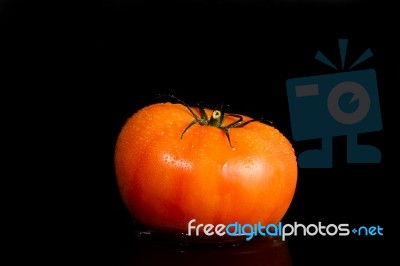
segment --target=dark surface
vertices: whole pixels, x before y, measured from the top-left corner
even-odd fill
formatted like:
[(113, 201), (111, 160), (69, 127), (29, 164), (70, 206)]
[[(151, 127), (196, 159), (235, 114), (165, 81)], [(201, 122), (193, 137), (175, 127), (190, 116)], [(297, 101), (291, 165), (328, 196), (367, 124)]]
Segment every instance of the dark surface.
[[(387, 240), (391, 234), (387, 221), (392, 186), (388, 174), (388, 103), (399, 69), (393, 36), (395, 16), (392, 7), (370, 1), (354, 1), (347, 3), (331, 1), (326, 5), (297, 1), (205, 1), (176, 1), (172, 4), (159, 3), (145, 4), (140, 1), (108, 1), (95, 3), (54, 5), (1, 1), (2, 51), (5, 55), (3, 76), (12, 82), (7, 85), (16, 101), (8, 114), (23, 110), (25, 115), (12, 119), (12, 133), (24, 149), (23, 157), (28, 159), (27, 165), (14, 174), (18, 178), (26, 170), (37, 177), (26, 182), (28, 192), (31, 185), (39, 185), (40, 193), (27, 193), (29, 200), (15, 200), (14, 212), (20, 213), (21, 206), (27, 213), (22, 220), (22, 228), (35, 235), (28, 240), (33, 241), (39, 237), (50, 247), (41, 249), (59, 253), (59, 261), (88, 259), (89, 265), (107, 261), (109, 265), (142, 265), (146, 258), (153, 263), (186, 265), (193, 257), (193, 262), (214, 256), (216, 251), (205, 248), (200, 251), (173, 247), (160, 243), (134, 242), (131, 220), (119, 197), (113, 167), (113, 151), (118, 132), (127, 118), (140, 108), (157, 101), (159, 93), (171, 93), (191, 104), (201, 101), (211, 108), (227, 102), (233, 112), (272, 121), (293, 143), (297, 153), (319, 144), (314, 141), (302, 143), (292, 141), (285, 82), (290, 78), (331, 73), (331, 69), (314, 59), (315, 51), (322, 50), (334, 60), (339, 60), (337, 38), (349, 38), (348, 60), (354, 59), (369, 47), (375, 55), (357, 69), (374, 68), (377, 72), (383, 127), (382, 131), (360, 136), (360, 140), (378, 147), (382, 153), (382, 163), (346, 165), (345, 137), (334, 138), (334, 164), (332, 169), (300, 169), (295, 197), (283, 223), (348, 223), (352, 226), (366, 226), (379, 225), (384, 228), (384, 237), (291, 237), (286, 242), (293, 265), (324, 265), (326, 261), (341, 265), (362, 264), (368, 262), (380, 265), (387, 265)], [(267, 262), (270, 251), (266, 251), (265, 264), (260, 261), (259, 253), (245, 255), (249, 265), (281, 265)], [(36, 257), (47, 258), (46, 252), (35, 252)], [(218, 259), (225, 260), (227, 253), (222, 253)]]

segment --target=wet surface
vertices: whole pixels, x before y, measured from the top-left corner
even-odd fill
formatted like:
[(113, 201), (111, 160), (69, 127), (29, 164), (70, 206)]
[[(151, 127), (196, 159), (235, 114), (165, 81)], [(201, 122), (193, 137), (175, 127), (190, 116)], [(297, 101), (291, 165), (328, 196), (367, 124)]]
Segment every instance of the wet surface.
[(278, 239), (264, 238), (249, 242), (242, 242), (234, 245), (230, 244), (221, 245), (205, 244), (181, 244), (174, 242), (146, 237), (138, 238), (134, 237), (127, 251), (121, 260), (121, 266), (134, 265), (223, 265), (245, 265), (248, 263), (255, 265), (287, 266), (292, 265), (290, 254), (286, 243)]
[[(387, 242), (382, 238), (370, 238), (366, 237), (356, 238), (351, 235), (347, 238), (333, 237), (328, 238), (316, 237), (293, 236), (286, 241), (276, 237), (257, 237), (249, 241), (243, 241), (233, 244), (215, 244), (184, 243), (169, 239), (145, 235), (138, 236), (135, 232), (127, 230), (125, 235), (120, 238), (101, 238), (95, 242), (86, 242), (83, 252), (80, 257), (80, 261), (86, 261), (93, 264), (102, 263), (121, 266), (136, 265), (244, 265), (286, 266), (301, 265), (318, 265), (330, 263), (341, 265), (371, 264), (382, 265), (387, 265), (389, 253), (387, 249)], [(75, 253), (69, 252), (69, 258), (75, 258)]]

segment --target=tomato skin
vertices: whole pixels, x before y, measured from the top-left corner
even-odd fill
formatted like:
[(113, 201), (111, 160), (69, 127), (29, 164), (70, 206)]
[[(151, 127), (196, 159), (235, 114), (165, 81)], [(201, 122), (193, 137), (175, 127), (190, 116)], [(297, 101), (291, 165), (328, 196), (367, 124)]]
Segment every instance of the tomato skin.
[[(192, 219), (196, 219), (197, 224), (229, 224), (234, 222), (254, 224), (261, 221), (264, 225), (279, 222), (287, 211), (294, 195), (297, 179), (297, 163), (294, 151), (289, 141), (276, 129), (260, 122), (252, 122), (243, 127), (229, 129), (232, 148), (223, 130), (216, 127), (197, 124), (190, 127), (181, 138), (182, 133), (194, 118), (187, 108), (181, 104), (157, 103), (143, 108), (126, 121), (118, 137), (115, 149), (115, 167), (117, 180), (122, 199), (135, 220), (148, 228), (165, 231), (187, 232), (187, 223)], [(226, 116), (223, 125), (228, 125), (238, 118)], [(206, 109), (206, 113), (210, 116), (213, 110)], [(244, 122), (251, 119), (243, 116)]]

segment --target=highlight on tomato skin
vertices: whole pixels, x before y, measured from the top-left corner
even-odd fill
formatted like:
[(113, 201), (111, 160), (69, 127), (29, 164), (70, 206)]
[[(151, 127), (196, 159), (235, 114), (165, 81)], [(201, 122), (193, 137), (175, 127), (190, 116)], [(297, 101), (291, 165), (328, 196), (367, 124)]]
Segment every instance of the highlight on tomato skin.
[(264, 224), (277, 224), (287, 212), (294, 195), (297, 181), (297, 161), (293, 147), (287, 138), (276, 128), (244, 115), (226, 113), (222, 110), (201, 109), (188, 106), (182, 102), (176, 103), (165, 102), (152, 104), (141, 109), (132, 115), (122, 127), (117, 139), (114, 157), (116, 177), (122, 200), (135, 221), (149, 229), (180, 234), (187, 233), (188, 222), (193, 219), (202, 224), (228, 224), (236, 222), (244, 224), (254, 224), (260, 222)]

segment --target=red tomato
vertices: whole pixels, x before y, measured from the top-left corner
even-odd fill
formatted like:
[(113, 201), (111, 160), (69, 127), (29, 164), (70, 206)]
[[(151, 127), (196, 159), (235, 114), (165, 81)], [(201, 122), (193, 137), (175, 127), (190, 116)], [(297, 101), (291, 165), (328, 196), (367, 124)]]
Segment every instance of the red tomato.
[[(183, 104), (159, 103), (142, 108), (127, 120), (118, 137), (115, 150), (115, 167), (117, 180), (123, 201), (135, 221), (147, 228), (164, 232), (172, 232), (185, 235), (188, 230), (188, 222), (196, 218), (196, 224), (228, 224), (236, 222), (244, 224), (254, 224), (260, 222), (264, 225), (278, 223), (287, 211), (294, 195), (297, 179), (297, 163), (294, 149), (286, 137), (275, 128), (257, 121), (241, 124), (251, 120), (248, 116), (233, 116), (216, 111), (205, 109), (208, 120), (201, 120), (201, 114), (197, 108), (189, 108)], [(195, 119), (194, 114), (200, 119), (188, 128), (189, 124)], [(237, 122), (242, 117), (243, 121), (231, 127), (227, 125)], [(212, 126), (204, 123), (214, 119)], [(221, 124), (215, 123), (218, 117)]]

